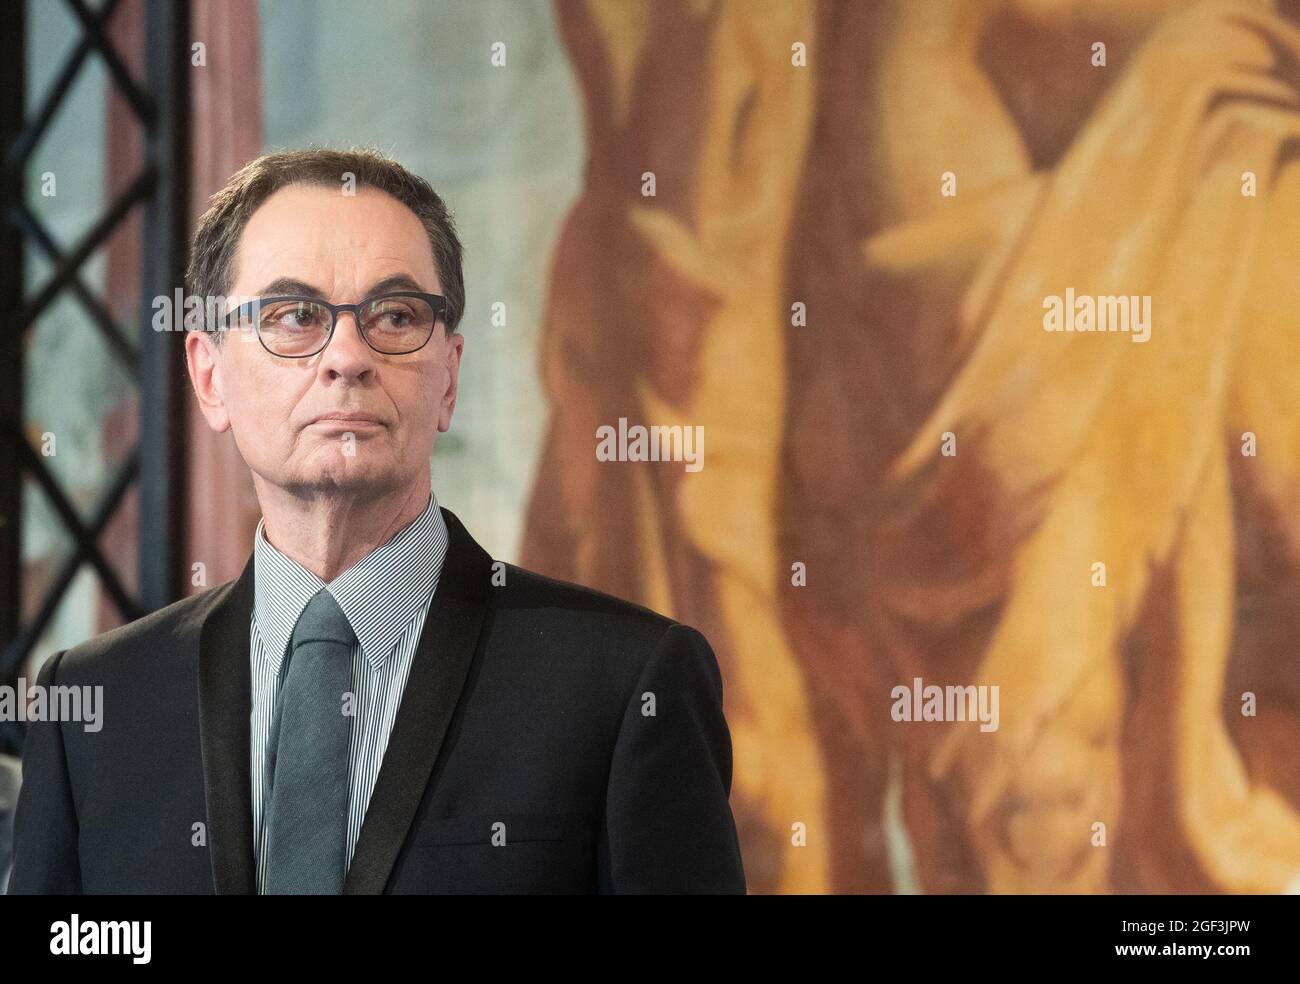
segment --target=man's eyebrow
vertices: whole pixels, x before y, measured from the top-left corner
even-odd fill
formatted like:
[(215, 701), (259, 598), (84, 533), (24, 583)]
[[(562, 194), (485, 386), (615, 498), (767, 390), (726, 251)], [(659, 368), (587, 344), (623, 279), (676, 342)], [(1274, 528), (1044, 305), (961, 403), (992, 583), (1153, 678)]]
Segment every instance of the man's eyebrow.
[(425, 287), (420, 284), (412, 277), (406, 274), (398, 274), (380, 280), (372, 284), (366, 292), (366, 296), (372, 296), (378, 293), (393, 291), (405, 291), (428, 292)]
[[(270, 282), (261, 289), (259, 295), (264, 297), (280, 295), (306, 296), (323, 300), (327, 299), (323, 291), (319, 288), (295, 278), (281, 277)], [(381, 279), (373, 284), (364, 292), (366, 297), (389, 291), (407, 291), (426, 292), (425, 287), (408, 274), (398, 274)]]
[(259, 291), (259, 296), (266, 297), (280, 295), (290, 295), (305, 296), (325, 300), (325, 295), (319, 288), (302, 281), (292, 278), (281, 277), (270, 282)]

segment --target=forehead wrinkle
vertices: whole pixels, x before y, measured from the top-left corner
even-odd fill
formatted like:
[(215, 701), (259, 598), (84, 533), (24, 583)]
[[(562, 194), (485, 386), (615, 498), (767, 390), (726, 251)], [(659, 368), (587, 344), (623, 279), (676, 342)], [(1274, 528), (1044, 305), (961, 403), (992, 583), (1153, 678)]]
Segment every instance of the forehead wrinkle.
[[(240, 273), (250, 278), (265, 281), (279, 277), (290, 277), (318, 284), (327, 297), (333, 297), (346, 286), (356, 290), (365, 289), (367, 285), (397, 274), (406, 274), (419, 282), (427, 282), (426, 289), (437, 291), (442, 289), (436, 263), (429, 251), (427, 235), (421, 224), (416, 232), (416, 242), (407, 244), (408, 235), (386, 223), (380, 225), (388, 238), (381, 243), (357, 230), (348, 230), (346, 221), (336, 229), (348, 239), (344, 241), (326, 236), (311, 245), (311, 251), (305, 251), (301, 242), (284, 243), (292, 252), (282, 250), (272, 227), (270, 235), (253, 244), (247, 242), (247, 229), (236, 260)], [(342, 258), (363, 260), (367, 266), (378, 265), (380, 270), (358, 270), (354, 264), (343, 268), (338, 261)], [(255, 265), (244, 266), (251, 259)]]

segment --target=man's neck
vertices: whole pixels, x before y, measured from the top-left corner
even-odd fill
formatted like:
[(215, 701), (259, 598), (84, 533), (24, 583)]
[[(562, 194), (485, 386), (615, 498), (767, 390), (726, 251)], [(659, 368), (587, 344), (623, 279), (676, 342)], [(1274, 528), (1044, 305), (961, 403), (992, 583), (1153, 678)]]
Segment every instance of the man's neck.
[(299, 497), (262, 481), (254, 475), (254, 483), (264, 520), (264, 535), (276, 549), (327, 583), (387, 541), (421, 515), (429, 504), (430, 484), (427, 476), (420, 482), (374, 496), (321, 496), (310, 500)]

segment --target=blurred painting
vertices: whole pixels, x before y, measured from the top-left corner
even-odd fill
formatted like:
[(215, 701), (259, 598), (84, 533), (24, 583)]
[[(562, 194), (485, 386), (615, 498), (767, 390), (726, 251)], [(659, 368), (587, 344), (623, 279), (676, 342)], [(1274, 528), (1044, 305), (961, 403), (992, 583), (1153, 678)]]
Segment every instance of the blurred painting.
[[(654, 605), (702, 628), (721, 654), (737, 766), (733, 797), (752, 892), (1273, 892), (1300, 889), (1300, 673), (1296, 659), (1300, 454), (1295, 216), (1300, 192), (1300, 32), (1286, 4), (1170, 0), (682, 3), (557, 2), (558, 21), (582, 91), (588, 155), (583, 189), (561, 232), (553, 264), (540, 367), (551, 411), (523, 544), (522, 562)], [(675, 462), (597, 461), (592, 435), (623, 418), (647, 426), (703, 425), (707, 451), (698, 474)], [(998, 725), (898, 714), (892, 694), (914, 688), (998, 688)]]

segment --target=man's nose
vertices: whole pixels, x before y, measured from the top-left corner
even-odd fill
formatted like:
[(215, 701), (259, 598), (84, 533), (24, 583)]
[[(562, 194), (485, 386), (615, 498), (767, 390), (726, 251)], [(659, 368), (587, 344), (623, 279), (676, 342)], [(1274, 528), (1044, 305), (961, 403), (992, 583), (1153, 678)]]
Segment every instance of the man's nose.
[(321, 369), (335, 375), (360, 377), (374, 367), (373, 351), (362, 337), (359, 320), (353, 312), (341, 312), (335, 325), (333, 335), (323, 353)]

